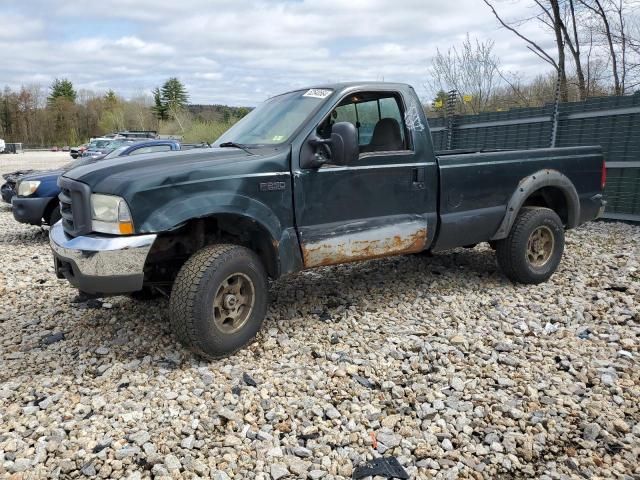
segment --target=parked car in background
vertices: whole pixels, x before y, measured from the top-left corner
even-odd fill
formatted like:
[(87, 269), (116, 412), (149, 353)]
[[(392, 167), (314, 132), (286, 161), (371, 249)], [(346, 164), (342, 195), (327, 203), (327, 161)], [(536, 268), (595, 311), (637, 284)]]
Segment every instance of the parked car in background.
[(88, 147), (88, 144), (82, 144), (82, 145), (75, 147), (70, 148), (70, 156), (74, 159), (78, 158)]
[(34, 170), (19, 170), (14, 172), (8, 173), (2, 175), (5, 181), (5, 183), (0, 187), (0, 191), (1, 195), (3, 201), (10, 204), (12, 199), (15, 195), (16, 191), (15, 187), (18, 179), (23, 176), (34, 172)]
[(123, 138), (144, 139), (157, 139), (158, 135), (157, 131), (130, 131), (121, 131), (114, 134), (114, 138)]
[(97, 138), (92, 138), (88, 144), (84, 144), (77, 147), (70, 148), (70, 155), (74, 159), (82, 155), (86, 150), (99, 150), (106, 144), (104, 143), (122, 139), (133, 140), (158, 139), (158, 135), (156, 131), (129, 131), (127, 130), (105, 135), (105, 136)]
[(98, 149), (103, 147), (115, 139), (111, 137), (99, 137), (97, 138), (92, 138), (89, 143), (83, 144), (79, 146), (70, 149), (70, 156), (75, 159), (81, 156), (86, 151), (89, 149)]
[[(173, 140), (159, 140), (137, 141), (131, 143), (127, 140), (119, 147), (106, 154), (100, 155), (92, 155), (91, 158), (95, 161), (103, 159), (110, 159), (118, 157), (151, 153), (173, 151), (181, 150), (182, 148), (180, 142)], [(83, 155), (83, 159), (88, 157)]]
[(56, 182), (62, 174), (76, 167), (87, 166), (99, 161), (148, 153), (157, 153), (181, 150), (180, 142), (168, 140), (150, 140), (123, 145), (107, 154), (97, 157), (82, 157), (66, 165), (61, 169), (49, 171), (28, 173), (17, 178), (17, 185), (14, 184), (14, 194), (10, 200), (13, 207), (14, 218), (19, 222), (34, 225), (52, 225), (60, 219), (58, 196), (61, 192)]
[(104, 141), (96, 142), (95, 146), (90, 145), (82, 154), (82, 158), (88, 157), (93, 158), (97, 158), (102, 157), (123, 145), (132, 145), (140, 140), (132, 139), (122, 138), (120, 139), (112, 139), (108, 142), (102, 142)]

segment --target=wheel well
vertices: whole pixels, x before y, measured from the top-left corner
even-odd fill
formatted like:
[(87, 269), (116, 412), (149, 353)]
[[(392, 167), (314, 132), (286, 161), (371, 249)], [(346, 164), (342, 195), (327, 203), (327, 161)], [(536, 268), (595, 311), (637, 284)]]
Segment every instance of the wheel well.
[(276, 242), (266, 228), (251, 218), (234, 214), (218, 214), (212, 216), (195, 219), (186, 222), (173, 230), (159, 235), (149, 253), (145, 267), (145, 282), (151, 284), (167, 284), (172, 283), (180, 268), (189, 257), (204, 247), (216, 243), (230, 243), (244, 246), (255, 252), (261, 260), (270, 278), (278, 278), (279, 272)]
[(45, 222), (48, 222), (51, 215), (54, 209), (59, 205), (59, 201), (57, 197), (56, 197), (50, 201), (45, 209), (43, 219), (44, 217)]
[(545, 207), (554, 211), (560, 218), (565, 226), (569, 223), (569, 204), (566, 196), (562, 189), (550, 186), (541, 188), (533, 192), (525, 201), (522, 206), (524, 207), (531, 206)]

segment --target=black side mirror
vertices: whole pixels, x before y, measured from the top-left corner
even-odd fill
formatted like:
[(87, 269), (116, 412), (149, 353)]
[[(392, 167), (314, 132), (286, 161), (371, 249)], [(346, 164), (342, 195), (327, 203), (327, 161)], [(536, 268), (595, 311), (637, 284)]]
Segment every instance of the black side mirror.
[(318, 168), (327, 163), (338, 165), (347, 165), (355, 161), (359, 157), (358, 135), (356, 127), (352, 123), (346, 122), (338, 122), (332, 126), (331, 136), (328, 140), (320, 138), (315, 135), (310, 138), (303, 148), (301, 155), (301, 168)]
[(332, 126), (331, 141), (330, 145), (332, 156), (332, 163), (338, 165), (347, 165), (357, 160), (359, 155), (358, 135), (356, 127), (351, 122), (338, 122)]

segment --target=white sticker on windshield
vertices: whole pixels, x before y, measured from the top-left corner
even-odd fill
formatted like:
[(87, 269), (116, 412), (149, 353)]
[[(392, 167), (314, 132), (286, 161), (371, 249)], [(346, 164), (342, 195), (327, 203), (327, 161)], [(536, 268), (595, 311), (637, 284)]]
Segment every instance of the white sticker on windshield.
[(332, 92), (332, 90), (328, 89), (310, 89), (302, 96), (307, 97), (318, 98), (323, 99), (329, 96)]

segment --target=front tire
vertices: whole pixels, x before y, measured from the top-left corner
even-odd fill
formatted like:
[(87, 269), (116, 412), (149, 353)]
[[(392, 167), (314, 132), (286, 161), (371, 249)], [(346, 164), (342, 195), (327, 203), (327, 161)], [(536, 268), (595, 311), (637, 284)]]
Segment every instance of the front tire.
[(564, 248), (564, 229), (561, 219), (553, 210), (546, 208), (533, 208), (525, 207), (518, 215), (507, 238), (496, 242), (496, 253), (498, 264), (505, 275), (512, 281), (527, 284), (538, 284), (548, 280), (560, 264)]
[(204, 248), (189, 258), (178, 273), (171, 294), (169, 307), (172, 328), (181, 342), (197, 354), (210, 359), (221, 358), (232, 354), (250, 342), (261, 328), (267, 310), (268, 296), (267, 276), (259, 257), (252, 251), (244, 247), (230, 244), (216, 244)]

